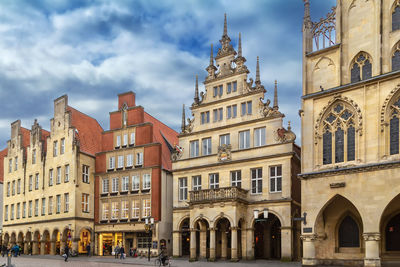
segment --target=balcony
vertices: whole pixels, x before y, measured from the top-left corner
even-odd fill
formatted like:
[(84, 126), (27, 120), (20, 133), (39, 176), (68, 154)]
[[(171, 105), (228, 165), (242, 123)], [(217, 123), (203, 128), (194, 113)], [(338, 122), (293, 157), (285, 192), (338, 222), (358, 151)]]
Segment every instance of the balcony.
[(243, 189), (238, 187), (224, 187), (222, 188), (213, 189), (209, 189), (194, 191), (190, 191), (190, 199), (189, 204), (195, 204), (222, 201), (246, 201), (247, 195), (248, 190)]

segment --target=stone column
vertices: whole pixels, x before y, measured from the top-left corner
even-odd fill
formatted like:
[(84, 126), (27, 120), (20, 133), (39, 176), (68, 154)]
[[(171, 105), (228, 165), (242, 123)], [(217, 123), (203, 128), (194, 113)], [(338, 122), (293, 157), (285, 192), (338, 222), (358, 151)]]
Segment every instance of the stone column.
[(196, 259), (196, 231), (195, 229), (191, 229), (190, 232), (190, 261), (195, 261)]
[(91, 249), (93, 246), (93, 255), (100, 255), (99, 252), (99, 235), (100, 234), (96, 233), (94, 235), (94, 241), (91, 245)]
[(315, 245), (316, 237), (318, 237), (314, 234), (315, 235), (302, 235), (301, 238), (303, 241), (303, 252), (302, 265), (305, 266), (315, 266), (318, 264), (318, 260), (316, 258)]
[(381, 265), (381, 261), (379, 253), (379, 251), (380, 233), (365, 233), (364, 232), (363, 237), (365, 241), (365, 253), (364, 266), (367, 267), (380, 267)]
[(209, 261), (215, 261), (216, 257), (216, 235), (215, 228), (210, 228), (210, 254)]
[(122, 244), (126, 250), (126, 243), (125, 236), (125, 232), (122, 232)]
[(29, 244), (29, 243), (30, 242), (26, 241), (23, 243), (25, 244), (24, 247), (24, 252), (23, 250), (24, 255), (28, 255), (29, 253), (29, 248), (28, 250)]
[(238, 261), (238, 251), (237, 247), (238, 243), (238, 238), (237, 227), (232, 227), (231, 230), (231, 261)]
[(227, 259), (227, 239), (226, 228), (221, 228), (221, 259)]
[(181, 233), (178, 231), (173, 231), (173, 257), (178, 257), (182, 256), (181, 247), (182, 238), (181, 237)]
[(50, 240), (50, 255), (56, 255), (56, 240)]
[(248, 228), (247, 230), (246, 228), (247, 235), (246, 250), (246, 254), (247, 260), (253, 260), (254, 258), (254, 252), (255, 248), (254, 239), (254, 228)]
[(45, 240), (41, 240), (40, 243), (40, 255), (45, 255), (45, 247), (46, 241)]
[(38, 255), (39, 249), (39, 242), (37, 241), (33, 241), (32, 244), (32, 255)]
[(292, 231), (292, 227), (281, 227), (281, 259), (284, 261), (291, 261), (293, 257), (293, 250)]
[(98, 248), (98, 255), (103, 256), (104, 256), (103, 253), (103, 238), (102, 234), (98, 234), (98, 239), (96, 240), (98, 240), (97, 244)]
[(205, 230), (201, 230), (200, 233), (200, 258), (206, 258), (207, 254), (207, 231)]

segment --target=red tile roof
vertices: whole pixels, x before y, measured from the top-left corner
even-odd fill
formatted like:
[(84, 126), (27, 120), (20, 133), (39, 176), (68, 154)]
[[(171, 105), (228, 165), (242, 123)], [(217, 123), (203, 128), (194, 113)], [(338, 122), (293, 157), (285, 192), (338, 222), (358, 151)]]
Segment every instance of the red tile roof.
[(69, 106), (68, 105), (67, 109), (71, 114), (71, 125), (77, 129), (78, 133), (77, 135), (79, 139), (80, 143), (80, 151), (93, 155), (101, 150), (102, 145), (102, 138), (101, 133), (102, 135), (103, 130), (97, 120)]
[(0, 183), (3, 183), (4, 179), (4, 158), (7, 156), (8, 150), (6, 147), (4, 150), (0, 151)]
[(167, 170), (172, 171), (172, 164), (170, 155), (170, 151), (167, 144), (164, 139), (163, 136), (167, 139), (171, 146), (175, 146), (178, 142), (178, 133), (169, 127), (152, 116), (145, 111), (144, 116), (145, 122), (151, 122), (153, 125), (153, 137), (154, 141), (162, 144), (162, 168)]
[(30, 135), (31, 131), (30, 130), (23, 127), (20, 127), (20, 129), (22, 136), (22, 147), (26, 148), (26, 147), (30, 145)]

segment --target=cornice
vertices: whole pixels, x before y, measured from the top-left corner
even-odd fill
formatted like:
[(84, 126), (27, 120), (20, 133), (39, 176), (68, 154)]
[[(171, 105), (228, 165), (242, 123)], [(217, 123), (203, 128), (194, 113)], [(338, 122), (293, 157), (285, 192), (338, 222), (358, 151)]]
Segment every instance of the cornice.
[[(64, 218), (59, 218), (44, 220), (31, 221), (27, 222), (20, 223), (16, 223), (4, 224), (3, 222), (3, 230), (5, 231), (4, 227), (11, 227), (19, 225), (24, 225), (37, 224), (53, 222), (62, 221), (75, 220), (79, 220), (94, 221), (94, 219), (93, 218), (75, 217), (62, 217)], [(8, 223), (10, 221), (9, 219)]]

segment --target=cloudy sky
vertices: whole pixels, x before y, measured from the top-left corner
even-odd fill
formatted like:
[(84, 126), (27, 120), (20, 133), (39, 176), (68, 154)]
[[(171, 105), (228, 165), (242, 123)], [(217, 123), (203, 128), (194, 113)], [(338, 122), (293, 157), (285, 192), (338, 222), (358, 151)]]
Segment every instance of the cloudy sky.
[[(255, 76), (256, 57), (260, 56), (261, 79), (267, 91), (266, 98), (272, 98), (274, 79), (278, 80), (280, 108), (286, 115), (285, 124), (290, 120), (298, 137), (300, 132), (300, 122), (298, 114), (301, 92), (301, 32), (303, 13), (303, 0), (184, 0), (98, 0), (43, 0), (39, 1), (1, 0), (0, 8), (0, 149), (4, 148), (10, 136), (10, 123), (20, 118), (24, 127), (30, 128), (35, 117), (45, 129), (49, 129), (49, 121), (53, 114), (53, 99), (68, 93), (70, 105), (98, 120), (104, 129), (109, 129), (108, 113), (117, 109), (117, 94), (131, 90), (136, 92), (137, 104), (144, 106), (145, 110), (176, 130), (180, 127), (182, 102), (189, 106), (193, 101), (195, 74), (199, 75), (200, 82), (204, 80), (209, 59), (210, 44), (214, 43), (216, 53), (223, 28), (223, 16), (226, 11), (228, 18), (228, 33), (236, 49), (238, 33), (242, 33), (243, 54), (246, 58), (251, 77)], [(326, 15), (336, 0), (311, 0), (311, 16), (314, 21)]]

